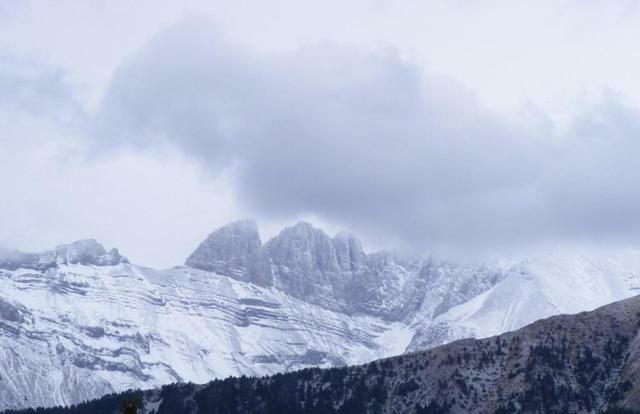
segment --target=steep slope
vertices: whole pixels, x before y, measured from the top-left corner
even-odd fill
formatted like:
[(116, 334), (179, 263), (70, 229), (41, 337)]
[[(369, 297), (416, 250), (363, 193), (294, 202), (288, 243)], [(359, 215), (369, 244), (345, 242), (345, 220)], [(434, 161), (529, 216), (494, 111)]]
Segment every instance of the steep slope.
[(311, 369), (261, 378), (234, 378), (215, 381), (205, 385), (182, 384), (164, 387), (160, 390), (109, 397), (70, 409), (51, 409), (42, 413), (110, 413), (117, 409), (123, 398), (138, 399), (142, 405), (158, 414), (201, 413), (369, 413), (577, 413), (612, 412), (623, 408), (635, 410), (640, 408), (640, 297), (634, 297), (587, 313), (557, 316), (536, 322), (516, 331), (481, 340), (466, 339), (433, 349), (377, 361), (361, 366), (327, 369)]

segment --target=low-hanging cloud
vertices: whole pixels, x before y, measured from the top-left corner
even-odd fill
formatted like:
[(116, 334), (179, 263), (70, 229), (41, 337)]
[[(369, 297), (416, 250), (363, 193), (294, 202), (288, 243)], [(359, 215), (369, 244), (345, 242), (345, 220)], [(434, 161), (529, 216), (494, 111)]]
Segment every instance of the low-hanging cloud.
[(97, 114), (96, 131), (100, 146), (133, 146), (141, 149), (170, 144), (196, 159), (212, 173), (231, 172), (237, 198), (260, 216), (283, 218), (310, 213), (369, 235), (386, 238), (425, 248), (520, 245), (537, 242), (582, 239), (611, 242), (636, 242), (640, 233), (638, 184), (640, 147), (638, 114), (613, 95), (577, 118), (568, 131), (557, 135), (545, 119), (525, 124), (499, 117), (483, 107), (468, 90), (448, 79), (430, 75), (390, 51), (368, 52), (327, 43), (308, 46), (294, 52), (264, 54), (226, 40), (207, 20), (188, 20), (159, 34), (119, 68)]

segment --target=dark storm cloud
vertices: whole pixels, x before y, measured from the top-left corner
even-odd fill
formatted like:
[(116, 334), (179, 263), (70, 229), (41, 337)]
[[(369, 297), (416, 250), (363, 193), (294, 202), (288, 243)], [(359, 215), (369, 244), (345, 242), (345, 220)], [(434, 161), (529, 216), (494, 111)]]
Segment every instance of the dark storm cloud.
[(102, 104), (97, 125), (101, 145), (132, 145), (142, 149), (166, 144), (177, 146), (215, 174), (231, 170), (238, 198), (261, 215), (280, 218), (311, 213), (359, 231), (422, 246), (463, 246), (524, 244), (548, 239), (638, 241), (640, 200), (638, 185), (640, 152), (638, 115), (614, 97), (577, 119), (569, 131), (557, 137), (544, 121), (519, 126), (487, 111), (466, 89), (449, 80), (428, 75), (390, 51), (370, 53), (326, 43), (309, 46), (292, 53), (263, 54), (230, 42), (210, 28), (207, 20), (189, 20), (162, 33), (120, 67)]

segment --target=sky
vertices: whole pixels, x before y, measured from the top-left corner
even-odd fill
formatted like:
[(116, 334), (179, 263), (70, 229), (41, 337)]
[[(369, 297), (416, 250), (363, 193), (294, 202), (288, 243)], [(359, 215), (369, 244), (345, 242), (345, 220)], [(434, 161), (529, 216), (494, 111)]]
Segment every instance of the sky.
[(368, 250), (387, 248), (460, 255), (509, 254), (557, 244), (587, 243), (607, 247), (640, 245), (640, 47), (640, 2), (635, 0), (477, 1), (270, 1), (0, 1), (0, 245), (34, 252), (82, 238), (95, 238), (108, 247), (116, 246), (135, 263), (158, 267), (179, 265), (208, 233), (229, 222), (248, 217), (258, 220), (264, 240), (299, 220), (308, 220), (332, 233), (344, 228), (360, 236)]

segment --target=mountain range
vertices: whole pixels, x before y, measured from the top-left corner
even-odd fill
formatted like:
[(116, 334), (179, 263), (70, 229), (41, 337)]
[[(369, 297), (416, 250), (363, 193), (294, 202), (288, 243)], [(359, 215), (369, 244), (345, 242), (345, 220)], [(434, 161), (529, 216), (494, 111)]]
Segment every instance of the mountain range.
[(212, 379), (243, 375), (258, 376), (313, 367), (330, 367), (361, 364), (377, 359), (435, 347), (462, 338), (482, 338), (513, 330), (550, 315), (580, 312), (635, 295), (640, 287), (640, 253), (634, 251), (598, 252), (559, 251), (531, 257), (470, 265), (441, 260), (432, 255), (417, 257), (384, 251), (366, 254), (356, 236), (342, 232), (333, 237), (307, 223), (298, 223), (263, 244), (254, 221), (239, 221), (215, 231), (186, 259), (184, 266), (158, 270), (132, 264), (115, 249), (107, 250), (95, 240), (78, 241), (41, 253), (24, 253), (6, 249), (0, 250), (0, 360), (0, 409), (71, 404), (132, 388), (149, 389), (176, 382), (206, 383)]

